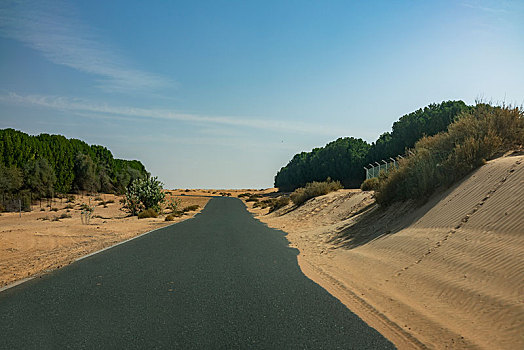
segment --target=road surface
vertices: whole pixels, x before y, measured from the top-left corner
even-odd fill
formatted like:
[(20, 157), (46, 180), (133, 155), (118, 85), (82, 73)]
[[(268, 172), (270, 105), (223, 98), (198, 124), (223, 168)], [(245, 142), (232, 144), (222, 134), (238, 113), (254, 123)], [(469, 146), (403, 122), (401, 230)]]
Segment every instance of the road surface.
[(393, 345), (362, 321), (322, 288), (304, 276), (297, 264), (297, 250), (289, 248), (283, 232), (270, 229), (253, 218), (239, 199), (215, 198), (194, 218), (153, 232), (89, 257), (0, 293), (0, 349), (115, 348), (235, 349), (391, 349)]

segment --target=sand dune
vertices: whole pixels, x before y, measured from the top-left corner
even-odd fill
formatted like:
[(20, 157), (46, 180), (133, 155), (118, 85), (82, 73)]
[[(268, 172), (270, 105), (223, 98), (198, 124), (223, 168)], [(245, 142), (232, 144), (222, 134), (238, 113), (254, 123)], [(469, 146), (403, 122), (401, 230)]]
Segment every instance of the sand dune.
[(288, 208), (268, 215), (259, 210), (255, 210), (261, 220), (269, 225), (287, 231), (289, 241), (301, 251), (299, 261), (305, 273), (334, 294), (365, 320), (388, 337), (401, 348), (456, 348), (523, 349), (524, 343), (524, 155), (510, 155), (489, 162), (464, 180), (444, 193), (433, 197), (423, 206), (407, 203), (393, 206), (385, 210), (376, 207), (369, 192), (345, 190), (319, 197), (292, 211)]

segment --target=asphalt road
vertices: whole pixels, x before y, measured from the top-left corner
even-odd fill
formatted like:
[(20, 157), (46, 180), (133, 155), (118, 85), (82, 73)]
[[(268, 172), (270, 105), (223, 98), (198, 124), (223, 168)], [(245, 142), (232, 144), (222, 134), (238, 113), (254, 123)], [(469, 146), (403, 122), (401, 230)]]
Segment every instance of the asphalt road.
[(391, 349), (393, 345), (362, 321), (322, 288), (304, 276), (297, 264), (297, 249), (288, 248), (284, 233), (269, 228), (252, 218), (239, 199), (217, 198), (211, 200), (201, 214), (192, 219), (153, 232), (12, 288), (0, 293), (0, 349), (120, 348), (233, 349)]

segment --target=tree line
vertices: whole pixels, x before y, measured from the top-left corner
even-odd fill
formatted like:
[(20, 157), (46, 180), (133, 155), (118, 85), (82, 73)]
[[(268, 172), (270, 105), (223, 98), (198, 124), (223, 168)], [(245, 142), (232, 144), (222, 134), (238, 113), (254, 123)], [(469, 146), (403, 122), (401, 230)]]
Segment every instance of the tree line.
[(336, 181), (340, 181), (346, 188), (358, 188), (365, 178), (363, 167), (367, 164), (397, 156), (405, 153), (406, 149), (412, 148), (418, 140), (424, 136), (431, 136), (443, 131), (463, 113), (473, 108), (460, 101), (447, 101), (437, 104), (432, 104), (405, 115), (393, 124), (392, 131), (384, 133), (374, 142), (370, 144), (363, 140), (351, 137), (340, 138), (322, 147), (314, 149), (310, 152), (303, 152), (295, 155), (288, 164), (280, 169), (275, 177), (275, 185), (279, 190), (288, 192), (314, 181), (323, 181), (329, 178)]
[(12, 129), (1, 129), (0, 134), (0, 194), (30, 193), (35, 198), (49, 197), (57, 193), (68, 193), (84, 191), (91, 192), (118, 193), (125, 193), (128, 186), (134, 179), (144, 178), (149, 175), (141, 161), (116, 159), (107, 148), (97, 145), (89, 145), (83, 141), (76, 139), (68, 139), (61, 135), (42, 134), (35, 136)]

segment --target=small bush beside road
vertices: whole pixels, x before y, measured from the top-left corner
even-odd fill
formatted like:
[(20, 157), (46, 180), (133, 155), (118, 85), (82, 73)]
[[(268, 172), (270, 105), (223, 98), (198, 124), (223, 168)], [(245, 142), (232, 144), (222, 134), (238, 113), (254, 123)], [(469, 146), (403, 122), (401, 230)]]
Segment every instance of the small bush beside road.
[(302, 204), (308, 200), (315, 197), (327, 194), (331, 192), (336, 191), (342, 188), (342, 184), (338, 181), (333, 181), (329, 179), (327, 181), (321, 182), (314, 182), (308, 183), (305, 187), (296, 189), (290, 196), (291, 201), (298, 206)]

